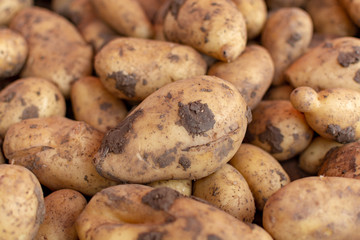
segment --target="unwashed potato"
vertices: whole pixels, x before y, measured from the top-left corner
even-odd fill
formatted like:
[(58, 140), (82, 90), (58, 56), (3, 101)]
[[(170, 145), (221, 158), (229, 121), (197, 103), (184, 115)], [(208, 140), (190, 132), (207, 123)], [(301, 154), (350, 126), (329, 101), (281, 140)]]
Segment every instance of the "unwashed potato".
[(359, 16), (360, 10), (360, 1), (358, 0), (338, 0), (346, 10), (350, 17), (357, 26), (360, 27), (360, 14)]
[(125, 103), (121, 100), (116, 98), (107, 91), (102, 84), (99, 78), (88, 76), (87, 77), (83, 77), (73, 83), (71, 89), (71, 94), (70, 94), (73, 111), (75, 119), (79, 121), (84, 121), (100, 131), (105, 132), (111, 128), (115, 127), (120, 121), (124, 119), (128, 112)]
[(274, 85), (282, 85), (285, 81), (283, 74), (289, 65), (306, 51), (312, 37), (313, 27), (311, 18), (307, 12), (299, 8), (281, 8), (269, 16), (262, 31), (261, 40), (262, 45), (268, 50), (273, 59), (275, 67), (275, 74), (272, 83)]
[(199, 76), (177, 81), (166, 85), (149, 96), (144, 100), (116, 127), (107, 132), (103, 140), (100, 148), (94, 159), (94, 163), (98, 172), (103, 176), (107, 178), (129, 182), (146, 183), (160, 180), (181, 179), (199, 179), (212, 173), (232, 158), (239, 147), (244, 137), (250, 112), (239, 92), (231, 83), (216, 77), (208, 76)]
[(360, 181), (356, 179), (337, 177), (307, 177), (291, 182), (272, 195), (268, 200), (264, 208), (263, 215), (263, 227), (270, 233), (274, 239), (285, 240), (317, 240), (322, 239), (326, 240), (345, 239), (360, 239), (360, 232), (358, 231), (360, 210), (359, 208), (360, 194)]
[(158, 187), (168, 187), (173, 189), (177, 191), (181, 194), (187, 196), (191, 196), (192, 194), (192, 185), (193, 185), (191, 180), (164, 180), (160, 181), (156, 181), (148, 184), (150, 186), (155, 188)]
[(153, 188), (148, 186), (132, 184), (124, 184), (105, 189), (97, 193), (90, 201), (76, 222), (76, 228), (81, 240), (101, 240), (106, 239), (129, 240), (173, 240), (196, 239), (219, 240), (224, 239), (228, 240), (239, 239), (239, 235), (244, 240), (256, 239), (263, 240), (271, 239), (268, 233), (258, 226), (254, 224), (246, 223), (240, 221), (221, 210), (213, 206), (182, 195), (178, 192), (169, 188)]
[(255, 207), (254, 198), (247, 182), (241, 173), (235, 168), (228, 164), (226, 164), (212, 174), (194, 182), (193, 193), (194, 196), (207, 201), (222, 210), (242, 221), (247, 222), (251, 222), (254, 220), (255, 212)]
[(0, 164), (0, 222), (0, 238), (5, 240), (6, 239), (32, 240), (34, 238), (45, 215), (44, 199), (41, 186), (34, 174), (24, 167), (20, 166), (5, 164)]
[(284, 85), (275, 86), (271, 86), (268, 90), (263, 98), (263, 100), (290, 100), (290, 97), (291, 93), (294, 89), (295, 88), (288, 84), (284, 84)]
[(268, 198), (274, 193), (282, 187), (289, 183), (290, 179), (287, 173), (282, 167), (277, 160), (268, 153), (262, 149), (254, 145), (243, 143), (229, 163), (239, 171), (244, 177), (249, 186), (254, 197), (256, 209), (262, 211), (265, 204)]
[(1, 0), (0, 3), (0, 26), (3, 25), (8, 25), (14, 16), (21, 10), (27, 7), (29, 7), (33, 5), (33, 0)]
[(8, 85), (2, 90), (0, 92), (0, 135), (4, 137), (9, 127), (13, 124), (25, 119), (55, 116), (65, 116), (66, 107), (64, 98), (57, 86), (56, 86), (51, 82), (45, 79), (32, 77), (16, 80)]
[(232, 1), (222, 0), (186, 0), (182, 1), (172, 1), (165, 16), (163, 28), (164, 33), (167, 40), (182, 43), (191, 46), (203, 53), (211, 56), (219, 60), (227, 62), (235, 60), (241, 54), (245, 48), (247, 39), (246, 24), (243, 16)]
[(100, 52), (96, 55), (94, 65), (96, 72), (107, 90), (115, 96), (119, 98), (135, 101), (142, 100), (161, 87), (169, 83), (182, 79), (205, 74), (207, 66), (201, 55), (192, 48), (188, 46), (167, 42), (154, 40), (129, 38), (123, 38), (115, 39), (102, 48)]
[(5, 137), (3, 146), (5, 157), (13, 164), (25, 166), (35, 174), (41, 183), (52, 191), (67, 188), (75, 190), (87, 195), (92, 195), (104, 188), (116, 184), (115, 182), (105, 179), (98, 174), (92, 163), (93, 157), (100, 145), (103, 134), (84, 122), (75, 121), (62, 117), (50, 117), (46, 118), (36, 118), (24, 120), (19, 123), (13, 124), (9, 129)]
[(0, 29), (0, 79), (12, 77), (18, 74), (22, 68), (26, 60), (28, 52), (28, 47), (26, 41), (23, 36), (18, 33), (7, 28), (2, 28), (4, 29)]
[(327, 89), (317, 92), (310, 87), (298, 87), (291, 93), (290, 100), (293, 106), (299, 111), (304, 113), (307, 122), (311, 128), (321, 136), (328, 139), (336, 141), (340, 143), (346, 143), (355, 141), (360, 138), (360, 92), (351, 89), (343, 88), (339, 88)]
[(274, 64), (270, 55), (267, 50), (259, 45), (251, 45), (246, 47), (243, 53), (236, 59), (232, 62), (228, 63), (220, 62), (213, 64), (209, 69), (207, 75), (213, 75), (228, 81), (235, 85), (245, 100), (248, 106), (252, 109), (259, 103), (270, 86), (274, 75)]

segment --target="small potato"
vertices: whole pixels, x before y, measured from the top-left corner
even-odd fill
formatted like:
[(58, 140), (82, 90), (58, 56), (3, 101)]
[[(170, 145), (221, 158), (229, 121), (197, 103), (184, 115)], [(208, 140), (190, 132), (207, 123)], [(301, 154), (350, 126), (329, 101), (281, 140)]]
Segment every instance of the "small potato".
[(282, 187), (289, 183), (290, 179), (288, 175), (276, 159), (272, 157), (269, 153), (254, 145), (242, 143), (237, 153), (234, 156), (229, 163), (239, 171), (244, 177), (250, 188), (255, 201), (256, 209), (262, 211), (265, 204), (268, 198), (274, 193)]
[(264, 46), (269, 52), (273, 59), (275, 67), (275, 74), (272, 83), (274, 85), (282, 85), (285, 81), (283, 74), (289, 65), (306, 51), (312, 37), (313, 28), (312, 21), (308, 13), (299, 8), (281, 8), (269, 16), (263, 29), (261, 39), (262, 46)]
[(252, 112), (253, 120), (248, 126), (246, 134), (246, 142), (253, 144), (263, 149), (268, 152), (279, 161), (287, 160), (295, 156), (304, 150), (310, 143), (313, 135), (313, 131), (307, 123), (303, 114), (296, 110), (288, 100), (262, 100)]
[(164, 180), (162, 181), (157, 181), (147, 184), (150, 186), (155, 188), (158, 187), (168, 187), (173, 189), (186, 196), (188, 196), (192, 195), (192, 181), (190, 180)]
[(38, 180), (33, 173), (32, 173), (27, 169), (21, 166), (5, 164), (0, 164), (0, 222), (0, 239), (12, 239), (31, 240), (34, 238), (45, 215), (45, 211), (43, 194), (41, 186)]
[(194, 196), (207, 201), (211, 203), (215, 206), (240, 220), (246, 222), (251, 222), (254, 220), (255, 208), (254, 198), (247, 182), (240, 172), (235, 168), (228, 164), (226, 164), (212, 174), (194, 182), (193, 193)]
[(357, 26), (360, 27), (360, 14), (359, 16), (360, 10), (360, 1), (358, 0), (339, 0), (339, 1), (345, 9), (349, 15), (350, 17)]
[(360, 239), (360, 232), (358, 231), (360, 210), (359, 208), (360, 194), (360, 181), (355, 179), (336, 177), (307, 177), (291, 182), (272, 195), (268, 200), (263, 211), (263, 227), (270, 233), (274, 239), (289, 240), (315, 240), (356, 239)]
[(65, 116), (66, 107), (64, 98), (58, 87), (49, 81), (41, 78), (30, 77), (16, 80), (0, 91), (0, 135), (4, 137), (9, 127), (13, 124), (25, 119), (55, 116)]
[(291, 93), (294, 89), (295, 88), (290, 85), (286, 84), (283, 85), (275, 86), (270, 87), (266, 93), (263, 99), (264, 100), (290, 100), (290, 97)]
[(299, 111), (304, 113), (307, 122), (311, 128), (321, 136), (328, 139), (336, 141), (340, 143), (346, 143), (355, 141), (360, 139), (360, 92), (351, 89), (341, 88), (328, 89), (317, 92), (313, 89), (309, 87), (298, 87), (291, 93), (290, 100), (293, 106)]
[(28, 52), (28, 47), (26, 41), (23, 36), (16, 32), (10, 29), (4, 28), (0, 30), (0, 79), (12, 77), (18, 74), (22, 68), (26, 60)]
[(8, 25), (12, 19), (18, 12), (27, 7), (29, 7), (33, 5), (33, 0), (1, 0), (0, 3), (0, 26), (3, 25)]
[(236, 59), (232, 62), (228, 63), (219, 62), (211, 66), (208, 71), (207, 75), (213, 75), (228, 81), (235, 85), (245, 100), (248, 106), (253, 110), (259, 102), (260, 102), (268, 88), (270, 87), (274, 73), (274, 64), (268, 51), (264, 48), (258, 45), (251, 45), (246, 47), (244, 52)]
[(78, 192), (70, 189), (61, 189), (63, 190), (54, 191), (44, 199), (46, 212), (45, 217), (43, 222), (40, 226), (39, 230), (34, 240), (45, 240), (49, 239), (54, 240), (77, 240), (78, 236), (75, 227), (75, 222), (77, 218), (85, 207), (87, 203), (85, 197)]

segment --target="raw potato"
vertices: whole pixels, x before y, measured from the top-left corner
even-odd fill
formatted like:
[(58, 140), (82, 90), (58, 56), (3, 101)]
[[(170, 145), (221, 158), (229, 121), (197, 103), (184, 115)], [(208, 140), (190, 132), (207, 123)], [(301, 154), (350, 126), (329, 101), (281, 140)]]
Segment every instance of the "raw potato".
[(254, 145), (243, 143), (237, 152), (234, 156), (229, 163), (239, 171), (243, 175), (251, 190), (253, 197), (254, 195), (256, 209), (262, 211), (265, 204), (268, 198), (278, 190), (290, 182), (290, 178), (286, 172), (282, 167), (277, 160), (268, 153), (260, 148)]
[(346, 143), (355, 141), (360, 138), (360, 92), (351, 89), (341, 88), (328, 89), (317, 92), (313, 89), (309, 87), (297, 87), (291, 94), (290, 99), (293, 106), (299, 111), (304, 113), (307, 122), (311, 128), (321, 136), (328, 139), (336, 141), (340, 143)]
[(291, 93), (294, 89), (295, 88), (290, 85), (286, 84), (283, 85), (275, 86), (270, 87), (266, 93), (263, 99), (264, 100), (290, 100), (290, 97)]
[(0, 167), (0, 224), (1, 239), (12, 239), (31, 240), (34, 238), (45, 215), (45, 211), (43, 194), (41, 186), (34, 174), (24, 167), (6, 164), (1, 164)]
[(328, 240), (343, 239), (359, 239), (360, 237), (358, 218), (360, 214), (359, 206), (360, 196), (360, 181), (356, 179), (337, 177), (307, 177), (292, 182), (285, 186), (270, 197), (265, 205), (263, 213), (263, 227), (270, 233), (274, 239), (285, 240), (317, 240), (324, 239)]
[(246, 240), (255, 239), (264, 240), (272, 239), (269, 234), (257, 225), (242, 222), (213, 206), (182, 195), (174, 190), (167, 188), (152, 188), (148, 186), (132, 184), (124, 184), (105, 189), (101, 191), (94, 196), (81, 214), (76, 223), (76, 227), (80, 240), (101, 240), (106, 239), (129, 240), (149, 240), (147, 239), (166, 240), (201, 239), (216, 240), (223, 239), (230, 240), (241, 239)]
[(51, 82), (45, 79), (32, 77), (16, 80), (5, 87), (0, 93), (0, 135), (4, 137), (9, 127), (13, 124), (25, 119), (55, 116), (65, 116), (66, 107), (64, 98), (57, 86), (56, 86)]
[(182, 43), (191, 46), (196, 49), (221, 61), (228, 62), (235, 60), (244, 50), (247, 42), (246, 24), (243, 16), (232, 1), (222, 0), (185, 0), (183, 1), (172, 1), (168, 11), (165, 16), (163, 28), (165, 36), (167, 40)]
[(100, 18), (102, 19), (119, 33), (130, 37), (139, 38), (151, 38), (153, 34), (153, 31), (151, 23), (139, 2), (132, 0), (91, 0), (92, 3)]
[(192, 185), (193, 185), (191, 180), (165, 180), (161, 181), (157, 181), (147, 184), (150, 186), (155, 188), (158, 187), (168, 187), (173, 189), (186, 196), (188, 196), (192, 195)]
[(259, 103), (270, 86), (274, 75), (274, 64), (267, 50), (259, 45), (251, 45), (246, 47), (244, 52), (236, 59), (232, 62), (228, 63), (219, 62), (211, 66), (208, 71), (207, 75), (213, 75), (228, 81), (235, 85), (245, 100), (248, 106), (252, 109)]
[(10, 29), (4, 28), (0, 30), (0, 80), (4, 78), (12, 77), (18, 74), (23, 66), (26, 60), (28, 52), (28, 47), (26, 41), (23, 36), (16, 32)]
[(240, 172), (235, 168), (228, 164), (226, 164), (212, 174), (194, 182), (193, 193), (194, 196), (207, 201), (222, 210), (244, 222), (251, 222), (254, 220), (255, 212), (255, 207), (254, 198), (247, 182)]
[(360, 0), (339, 0), (339, 1), (346, 10), (350, 17), (357, 26), (360, 27), (360, 14), (359, 16), (360, 10)]
[(106, 45), (96, 56), (94, 66), (97, 73), (106, 89), (115, 96), (119, 98), (135, 101), (139, 101), (144, 99), (149, 95), (161, 87), (169, 83), (182, 79), (205, 74), (207, 66), (201, 55), (192, 48), (188, 46), (161, 41), (144, 39), (126, 38), (117, 38)]
[(18, 12), (27, 7), (29, 7), (33, 5), (33, 0), (1, 0), (0, 3), (0, 26), (3, 25), (8, 25), (12, 19)]
[(334, 147), (342, 146), (343, 145), (335, 141), (327, 139), (324, 138), (319, 136), (319, 137), (314, 138), (308, 147), (300, 154), (299, 161), (299, 167), (303, 170), (310, 174), (315, 175), (317, 174), (324, 160), (324, 158), (327, 152)]
[(246, 134), (246, 141), (259, 147), (268, 152), (279, 161), (287, 160), (302, 152), (311, 142), (313, 134), (313, 130), (308, 125), (303, 114), (296, 110), (288, 100), (262, 100), (252, 112), (253, 120), (248, 126)]
[(261, 39), (262, 46), (264, 46), (269, 52), (273, 59), (275, 67), (275, 73), (272, 85), (281, 85), (285, 83), (285, 80), (283, 74), (290, 64), (304, 53), (307, 49), (312, 37), (313, 28), (312, 21), (308, 13), (299, 8), (281, 8), (269, 16), (263, 29)]
[(99, 79), (91, 76), (83, 77), (73, 83), (70, 96), (74, 115), (76, 120), (80, 121), (84, 121), (98, 130), (104, 132), (116, 126), (119, 122), (125, 118), (128, 112), (125, 103), (121, 100), (116, 98), (106, 90)]
[(199, 179), (212, 173), (232, 158), (239, 147), (244, 137), (250, 112), (237, 89), (230, 83), (217, 77), (205, 76), (200, 76), (192, 78), (181, 80), (168, 84), (155, 92), (143, 101), (115, 128), (108, 131), (102, 141), (101, 147), (95, 157), (94, 163), (98, 172), (103, 176), (107, 178), (129, 182), (146, 183), (160, 180), (179, 179)]
[(92, 70), (92, 49), (86, 43), (73, 25), (61, 16), (44, 8), (34, 7), (30, 7), (19, 12), (11, 21), (10, 28), (21, 33), (28, 42), (29, 49), (29, 53), (27, 61), (21, 73), (21, 77), (41, 77), (52, 81), (58, 86), (65, 97), (69, 97), (70, 91), (70, 84), (75, 80), (82, 76), (90, 75)]
[(100, 145), (103, 134), (84, 122), (79, 122), (61, 117), (50, 117), (48, 118), (38, 118), (23, 120), (22, 122), (14, 124), (10, 127), (5, 137), (3, 147), (5, 156), (10, 163), (24, 166), (31, 170), (37, 177), (41, 183), (52, 191), (67, 188), (76, 190), (86, 195), (92, 195), (104, 188), (116, 184), (115, 182), (102, 178), (96, 171), (92, 163), (93, 157)]

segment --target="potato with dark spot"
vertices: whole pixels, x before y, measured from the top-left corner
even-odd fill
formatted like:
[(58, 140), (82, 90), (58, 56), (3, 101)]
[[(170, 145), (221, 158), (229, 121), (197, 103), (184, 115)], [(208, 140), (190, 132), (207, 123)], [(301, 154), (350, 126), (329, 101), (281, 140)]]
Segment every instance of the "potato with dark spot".
[(270, 233), (274, 239), (285, 240), (311, 240), (360, 239), (360, 232), (358, 232), (360, 211), (359, 207), (360, 195), (360, 180), (340, 177), (307, 177), (292, 182), (280, 189), (269, 198), (264, 208), (263, 215), (263, 227)]
[(359, 16), (360, 10), (360, 1), (358, 0), (339, 0), (339, 1), (345, 9), (349, 15), (350, 17), (357, 26), (360, 27), (360, 14)]
[(94, 65), (96, 72), (101, 80), (106, 89), (116, 97), (134, 101), (140, 101), (161, 87), (169, 83), (182, 79), (205, 74), (207, 66), (199, 53), (192, 48), (188, 46), (168, 42), (146, 39), (124, 38), (117, 38), (109, 43), (96, 55)]
[(286, 100), (262, 100), (252, 112), (253, 116), (252, 122), (248, 126), (246, 134), (246, 142), (253, 144), (263, 149), (268, 152), (279, 161), (287, 160), (302, 152), (310, 143), (313, 135), (313, 131), (306, 122), (304, 115), (293, 107), (290, 101)]
[(80, 193), (76, 191), (69, 189), (64, 189), (55, 191), (44, 198), (46, 212), (44, 220), (40, 226), (39, 230), (34, 240), (45, 240), (49, 239), (54, 240), (77, 240), (78, 236), (75, 227), (75, 222), (77, 218), (86, 206), (87, 202), (84, 196)]
[(265, 204), (267, 200), (271, 195), (284, 186), (290, 182), (290, 178), (286, 172), (282, 167), (277, 160), (268, 153), (262, 149), (254, 145), (243, 143), (237, 152), (234, 156), (229, 163), (239, 171), (243, 176), (246, 180), (254, 197), (256, 209), (262, 211)]
[(106, 239), (129, 240), (182, 240), (187, 239), (222, 240), (234, 240), (240, 237), (244, 240), (268, 240), (272, 239), (269, 234), (260, 227), (254, 224), (242, 222), (230, 215), (204, 201), (182, 195), (178, 192), (172, 189), (164, 187), (160, 188), (153, 188), (148, 186), (133, 184), (123, 184), (116, 186), (110, 187), (99, 192), (92, 198), (79, 217), (76, 222), (76, 227), (80, 240), (101, 240)]
[(173, 189), (186, 196), (188, 196), (192, 195), (192, 185), (193, 185), (191, 180), (164, 180), (160, 181), (156, 181), (148, 184), (150, 186), (155, 188), (160, 187), (168, 187)]
[(51, 82), (45, 79), (32, 77), (15, 80), (0, 91), (0, 135), (4, 137), (9, 127), (13, 124), (25, 119), (55, 116), (65, 116), (66, 107), (64, 98), (58, 87)]
[(114, 128), (108, 131), (103, 138), (101, 146), (94, 160), (97, 171), (106, 178), (128, 182), (145, 183), (161, 180), (180, 179), (198, 179), (206, 176), (214, 172), (231, 159), (239, 147), (244, 137), (248, 121), (251, 117), (251, 113), (240, 93), (231, 83), (216, 77), (206, 76), (199, 76), (177, 81), (166, 85), (149, 96), (144, 100), (122, 121)]
[(0, 3), (0, 26), (7, 25), (8, 25), (14, 16), (20, 11), (25, 8), (29, 7), (33, 5), (33, 0), (1, 0)]
[(284, 85), (275, 86), (271, 86), (265, 94), (263, 100), (290, 100), (290, 95), (291, 93), (294, 89), (295, 88), (288, 84), (284, 84)]
[(0, 166), (0, 233), (1, 239), (11, 239), (32, 240), (35, 236), (44, 218), (45, 214), (44, 199), (42, 189), (40, 183), (33, 173), (32, 173), (27, 169), (21, 166), (2, 164)]
[(254, 220), (255, 212), (255, 207), (254, 198), (246, 180), (238, 170), (229, 164), (226, 164), (212, 174), (194, 182), (193, 193), (194, 196), (207, 201), (222, 210), (242, 221), (247, 222), (251, 222)]
[(52, 191), (67, 188), (76, 190), (86, 195), (92, 195), (104, 188), (117, 184), (100, 176), (93, 165), (92, 160), (101, 143), (103, 134), (84, 122), (75, 121), (62, 117), (49, 117), (47, 118), (36, 118), (24, 120), (19, 123), (13, 124), (9, 129), (5, 137), (3, 147), (5, 156), (11, 164), (21, 165), (26, 167), (32, 171), (37, 177), (41, 183)]

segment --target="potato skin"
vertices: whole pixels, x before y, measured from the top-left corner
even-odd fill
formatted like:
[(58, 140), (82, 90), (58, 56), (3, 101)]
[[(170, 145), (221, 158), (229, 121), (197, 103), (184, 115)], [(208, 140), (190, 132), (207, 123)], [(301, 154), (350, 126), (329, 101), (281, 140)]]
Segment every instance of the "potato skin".
[(358, 193), (360, 190), (360, 184), (359, 180), (355, 179), (336, 177), (307, 177), (292, 182), (282, 188), (269, 198), (264, 208), (263, 215), (263, 227), (270, 233), (274, 239), (284, 240), (289, 239), (309, 240), (316, 239), (360, 239), (360, 234), (358, 230), (359, 203), (360, 197)]
[(12, 19), (18, 12), (27, 7), (29, 7), (33, 5), (33, 0), (2, 0), (0, 3), (0, 26), (7, 25), (9, 24)]

